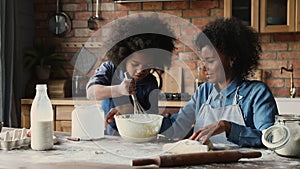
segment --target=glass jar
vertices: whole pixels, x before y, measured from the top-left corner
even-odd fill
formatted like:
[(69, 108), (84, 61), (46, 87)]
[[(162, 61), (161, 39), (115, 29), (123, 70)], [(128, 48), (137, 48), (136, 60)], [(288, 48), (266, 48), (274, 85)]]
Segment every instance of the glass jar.
[(274, 125), (263, 131), (262, 141), (265, 146), (273, 150), (279, 155), (291, 157), (300, 157), (300, 116), (291, 114), (289, 115), (277, 115), (276, 117), (276, 121)]

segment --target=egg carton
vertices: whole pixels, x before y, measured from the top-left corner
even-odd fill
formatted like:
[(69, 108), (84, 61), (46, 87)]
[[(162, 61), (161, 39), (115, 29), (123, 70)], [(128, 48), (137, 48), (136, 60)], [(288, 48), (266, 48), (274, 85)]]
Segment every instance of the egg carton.
[(2, 133), (0, 133), (0, 149), (8, 151), (14, 149), (18, 149), (28, 147), (30, 146), (30, 139), (31, 138), (27, 137), (27, 132), (25, 128), (21, 129), (16, 129), (11, 131), (7, 131)]

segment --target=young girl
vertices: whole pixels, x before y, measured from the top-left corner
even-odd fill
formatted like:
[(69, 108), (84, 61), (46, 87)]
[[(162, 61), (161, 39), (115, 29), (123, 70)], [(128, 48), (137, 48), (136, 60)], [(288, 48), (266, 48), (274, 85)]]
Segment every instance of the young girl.
[[(116, 114), (120, 114), (133, 113), (133, 108), (132, 101), (130, 97), (131, 94), (136, 94), (139, 102), (148, 113), (158, 113), (158, 101), (159, 87), (156, 78), (151, 72), (163, 70), (165, 66), (170, 66), (171, 62), (172, 53), (175, 48), (174, 43), (175, 39), (173, 33), (169, 29), (167, 25), (155, 15), (151, 15), (149, 16), (144, 16), (134, 17), (118, 20), (111, 30), (112, 34), (107, 36), (113, 39), (126, 36), (115, 44), (106, 54), (108, 61), (104, 62), (99, 68), (97, 68), (94, 74), (90, 79), (87, 85), (87, 97), (90, 99), (94, 99), (101, 100), (101, 104), (109, 124), (106, 130), (106, 134), (113, 135), (118, 135), (116, 125), (113, 121), (113, 116)], [(130, 77), (129, 79), (125, 78), (124, 73), (129, 72)], [(129, 31), (135, 31), (138, 33), (131, 32)]]

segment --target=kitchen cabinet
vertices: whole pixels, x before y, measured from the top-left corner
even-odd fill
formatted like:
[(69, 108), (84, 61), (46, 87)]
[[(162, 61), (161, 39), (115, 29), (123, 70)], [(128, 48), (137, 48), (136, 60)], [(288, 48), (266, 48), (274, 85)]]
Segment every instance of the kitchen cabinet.
[[(76, 99), (70, 98), (58, 98), (56, 99), (51, 99), (52, 107), (53, 105), (54, 117), (54, 130), (57, 131), (71, 132), (71, 128), (72, 120), (71, 115), (72, 117), (72, 112), (74, 109), (74, 105), (87, 104), (95, 104), (95, 101), (89, 100), (87, 100), (83, 98)], [(162, 111), (162, 114), (169, 113), (171, 114), (178, 113), (179, 109), (184, 106), (187, 102), (188, 101), (159, 101), (159, 108), (161, 113)], [(33, 99), (21, 99), (21, 127), (24, 128), (30, 128), (30, 112), (31, 106)]]
[(300, 2), (297, 0), (296, 1), (296, 5), (295, 3), (296, 9), (295, 13), (296, 17), (295, 15), (296, 19), (295, 24), (296, 28), (295, 28), (298, 33), (300, 30)]
[(296, 5), (295, 7), (296, 0), (261, 0), (260, 7), (261, 11), (260, 18), (260, 32), (292, 32), (296, 31), (295, 28), (296, 14), (295, 16), (296, 9)]
[(233, 16), (241, 19), (245, 25), (251, 26), (259, 32), (263, 33), (284, 32), (293, 32), (300, 31), (299, 21), (300, 17), (299, 13), (300, 7), (299, 1), (295, 0), (224, 0), (224, 17), (231, 17)]
[(236, 17), (242, 20), (242, 21), (245, 25), (250, 26), (259, 31), (259, 0), (224, 0), (224, 17), (228, 18), (232, 17)]

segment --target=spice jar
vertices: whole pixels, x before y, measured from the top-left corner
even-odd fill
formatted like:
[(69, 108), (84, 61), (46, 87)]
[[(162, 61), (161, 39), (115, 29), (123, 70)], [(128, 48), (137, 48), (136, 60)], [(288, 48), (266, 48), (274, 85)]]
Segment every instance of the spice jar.
[(295, 115), (289, 114), (291, 115), (280, 115), (276, 116), (276, 121), (274, 125), (263, 131), (262, 140), (263, 144), (270, 149), (274, 150), (278, 155), (286, 156), (291, 157), (296, 157), (300, 158), (300, 117), (299, 115)]

